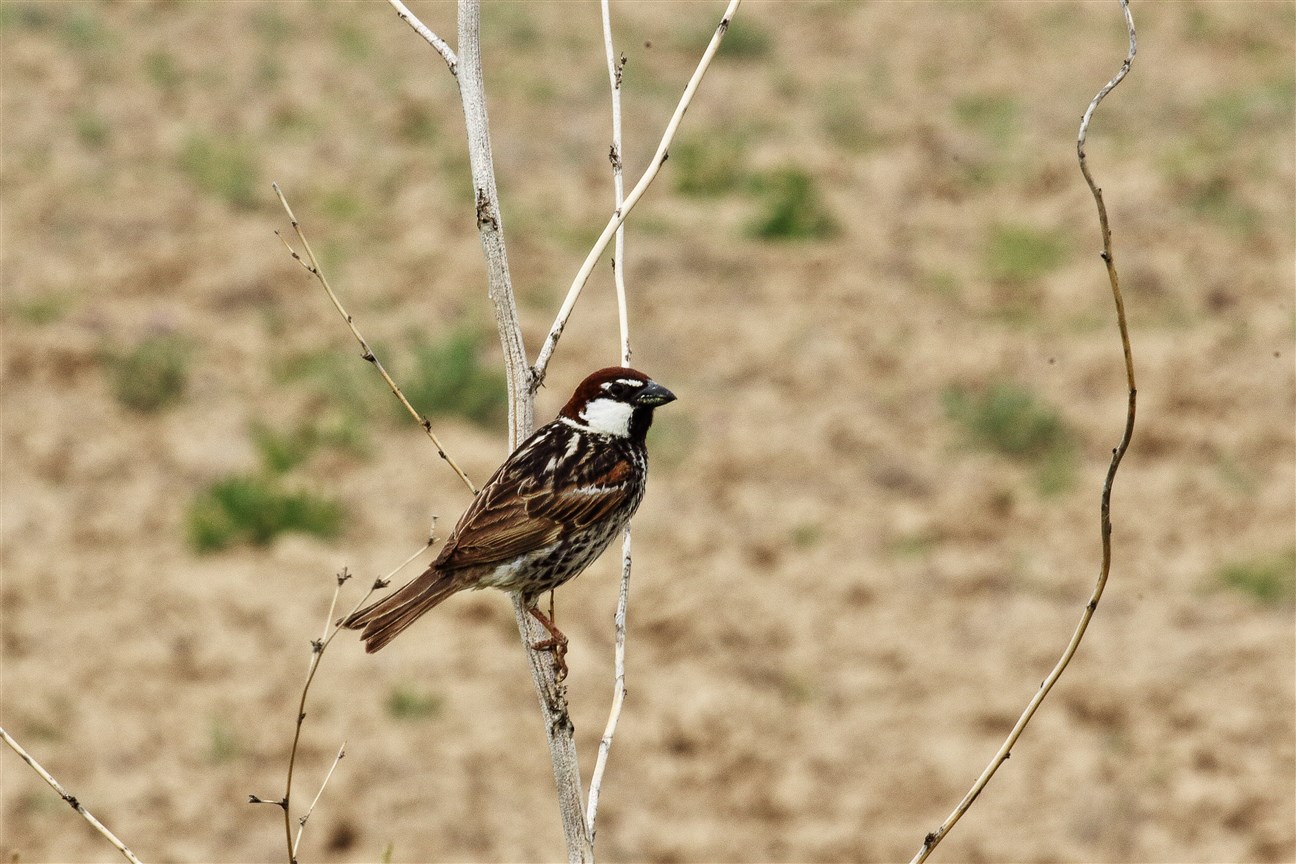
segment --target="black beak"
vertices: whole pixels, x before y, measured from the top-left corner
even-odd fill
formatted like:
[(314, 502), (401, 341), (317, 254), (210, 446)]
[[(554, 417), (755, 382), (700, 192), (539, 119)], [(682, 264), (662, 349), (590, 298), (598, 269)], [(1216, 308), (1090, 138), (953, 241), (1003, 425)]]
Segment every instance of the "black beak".
[(650, 380), (634, 397), (634, 405), (642, 407), (656, 407), (676, 400), (676, 396), (666, 388)]

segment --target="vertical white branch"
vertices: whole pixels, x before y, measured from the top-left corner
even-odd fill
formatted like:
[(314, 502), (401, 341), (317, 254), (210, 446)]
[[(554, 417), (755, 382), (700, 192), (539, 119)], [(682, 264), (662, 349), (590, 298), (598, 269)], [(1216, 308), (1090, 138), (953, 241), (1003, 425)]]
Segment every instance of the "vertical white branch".
[[(611, 28), (609, 0), (601, 0), (601, 11), (605, 51), (608, 68), (611, 98), (612, 141), (609, 156), (612, 168), (615, 211), (621, 211), (624, 200), (621, 89), (626, 58), (615, 51)], [(629, 366), (631, 358), (628, 313), (624, 268), (624, 248), (625, 232), (623, 223), (616, 229), (613, 262), (613, 273), (618, 305), (618, 315), (621, 344), (621, 366)]]
[(488, 292), (493, 306), (503, 350), (510, 398), (510, 450), (531, 433), (533, 422), (533, 403), (529, 386), (526, 356), (508, 265), (492, 155), (479, 44), (480, 9), (476, 0), (460, 0), (458, 8), (459, 53), (457, 74), (465, 120), (477, 224), (488, 271)]
[[(476, 220), (487, 264), (490, 295), (503, 348), (510, 398), (510, 451), (530, 433), (533, 423), (533, 392), (504, 246), (502, 219), (493, 166), (480, 53), (480, 12), (478, 0), (460, 0), (458, 7), (459, 56), (456, 69), (465, 118), (474, 191)], [(573, 728), (568, 712), (565, 689), (557, 680), (551, 655), (535, 651), (531, 646), (538, 640), (530, 634), (531, 618), (518, 595), (513, 602), (520, 638), (528, 653), (548, 740), (569, 862), (593, 862), (593, 848), (584, 817), (582, 791)]]
[[(625, 699), (625, 656), (626, 622), (632, 561), (632, 529), (627, 525), (623, 537), (621, 579), (614, 622), (614, 694), (591, 779), (586, 812), (586, 819), (591, 841), (595, 840), (597, 811), (610, 751)], [(615, 210), (620, 210), (624, 199), (621, 109), (621, 90), (625, 57), (616, 53), (611, 27), (609, 0), (601, 0), (602, 24), (611, 95), (612, 139), (610, 154), (613, 178)], [(629, 367), (631, 355), (628, 312), (624, 268), (624, 223), (616, 229), (613, 268), (618, 307), (621, 365)]]
[(741, 0), (730, 1), (664, 132), (656, 152), (644, 173), (620, 206), (616, 209), (576, 275), (551, 329), (541, 349), (532, 373), (532, 385), (535, 389), (542, 383), (550, 360), (576, 302), (598, 259), (606, 249), (617, 230), (657, 175), (666, 159), (670, 145), (703, 77), (720, 45)]

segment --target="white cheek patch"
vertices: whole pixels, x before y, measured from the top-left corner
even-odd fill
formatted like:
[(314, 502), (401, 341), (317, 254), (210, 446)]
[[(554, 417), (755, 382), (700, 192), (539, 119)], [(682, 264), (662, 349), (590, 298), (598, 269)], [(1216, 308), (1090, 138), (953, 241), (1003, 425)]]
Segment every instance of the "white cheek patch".
[(599, 398), (590, 401), (580, 415), (590, 429), (595, 432), (623, 437), (628, 436), (631, 419), (635, 408), (625, 403), (610, 399)]

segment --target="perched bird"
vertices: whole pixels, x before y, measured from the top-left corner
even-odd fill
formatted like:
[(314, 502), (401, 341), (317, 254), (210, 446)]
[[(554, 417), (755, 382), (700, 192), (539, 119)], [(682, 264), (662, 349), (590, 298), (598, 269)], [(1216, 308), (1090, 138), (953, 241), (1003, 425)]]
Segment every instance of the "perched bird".
[(379, 650), (422, 615), (459, 590), (493, 587), (521, 596), (524, 605), (552, 637), (533, 647), (554, 650), (561, 670), (566, 638), (535, 605), (540, 596), (575, 577), (597, 558), (622, 531), (643, 499), (647, 476), (646, 436), (655, 408), (675, 400), (675, 395), (640, 372), (624, 366), (598, 369), (583, 380), (557, 417), (523, 442), (485, 484), (461, 518), (435, 560), (423, 574), (385, 598), (344, 618), (341, 625), (361, 630), (367, 653)]

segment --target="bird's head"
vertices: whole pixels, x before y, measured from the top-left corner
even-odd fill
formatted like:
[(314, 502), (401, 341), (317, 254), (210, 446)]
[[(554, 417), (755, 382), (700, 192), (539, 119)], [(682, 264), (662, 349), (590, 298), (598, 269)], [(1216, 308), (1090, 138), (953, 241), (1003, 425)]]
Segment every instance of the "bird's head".
[(675, 400), (675, 395), (643, 373), (627, 367), (608, 367), (592, 373), (583, 380), (559, 414), (570, 423), (598, 434), (643, 439), (652, 421), (653, 409)]

